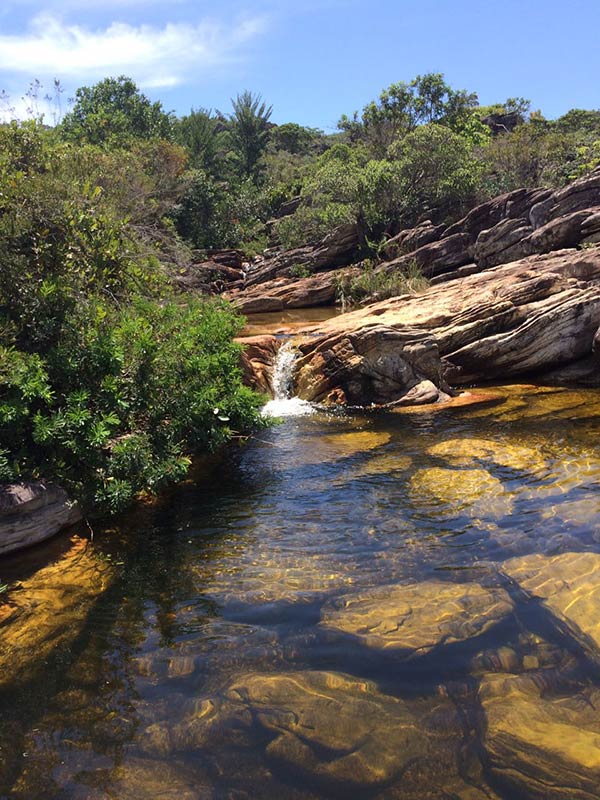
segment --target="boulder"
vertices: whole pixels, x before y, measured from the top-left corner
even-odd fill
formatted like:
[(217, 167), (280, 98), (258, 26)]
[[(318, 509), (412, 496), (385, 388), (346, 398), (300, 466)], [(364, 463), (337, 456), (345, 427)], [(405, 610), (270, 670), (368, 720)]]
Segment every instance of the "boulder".
[(429, 219), (414, 228), (404, 230), (387, 241), (383, 247), (382, 251), (385, 257), (389, 260), (396, 258), (400, 255), (410, 253), (425, 245), (440, 239), (445, 227), (444, 225), (435, 226)]
[[(340, 271), (333, 271), (294, 279), (284, 278), (278, 278), (226, 294), (227, 297), (238, 311), (243, 314), (262, 313), (297, 308), (307, 308), (334, 305), (341, 276)], [(355, 271), (346, 270), (343, 274), (347, 277), (353, 275)]]
[(389, 273), (397, 271), (404, 271), (411, 268), (418, 267), (424, 277), (430, 278), (468, 264), (473, 261), (473, 241), (470, 235), (466, 233), (457, 233), (440, 240), (423, 246), (416, 250), (377, 267), (377, 271)]
[(76, 503), (70, 501), (65, 491), (54, 485), (42, 482), (25, 482), (16, 484), (0, 486), (0, 555), (34, 545), (51, 537), (63, 528), (74, 524), (82, 518), (81, 512)]
[(521, 218), (503, 220), (493, 227), (481, 232), (477, 239), (474, 252), (476, 263), (483, 269), (516, 260), (531, 254), (533, 251), (528, 241), (529, 236), (534, 230)]
[(320, 626), (330, 631), (348, 635), (366, 647), (393, 653), (395, 657), (408, 659), (424, 655), (435, 648), (467, 640), (482, 634), (504, 619), (513, 611), (512, 601), (504, 590), (497, 588), (487, 589), (476, 583), (457, 583), (437, 581), (427, 581), (415, 584), (380, 586), (366, 591), (343, 595), (329, 602), (323, 607)]

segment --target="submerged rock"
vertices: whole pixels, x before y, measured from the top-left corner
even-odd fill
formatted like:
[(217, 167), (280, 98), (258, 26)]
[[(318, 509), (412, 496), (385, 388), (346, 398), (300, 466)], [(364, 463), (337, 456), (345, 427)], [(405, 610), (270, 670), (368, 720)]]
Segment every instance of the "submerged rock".
[(593, 660), (600, 663), (600, 554), (589, 552), (570, 552), (555, 556), (535, 554), (508, 560), (502, 566), (502, 571), (528, 596), (542, 600), (546, 607), (566, 630), (579, 642)]
[(582, 689), (579, 693), (567, 695), (544, 691), (543, 675), (523, 676), (492, 675), (482, 679), (479, 696), (485, 714), (486, 730), (484, 743), (491, 773), (504, 787), (532, 800), (597, 800), (600, 781), (600, 718), (597, 713), (600, 702), (600, 690), (591, 687)]
[(512, 612), (513, 606), (508, 594), (503, 589), (487, 589), (476, 583), (463, 584), (437, 581), (427, 581), (422, 583), (402, 585), (382, 586), (366, 591), (339, 597), (324, 606), (320, 625), (327, 629), (351, 635), (367, 647), (404, 653), (408, 658), (423, 655), (436, 647), (466, 640), (484, 633)]
[(486, 439), (475, 437), (467, 437), (444, 440), (426, 450), (431, 455), (441, 457), (453, 464), (464, 466), (474, 466), (482, 462), (495, 464), (520, 471), (533, 472), (543, 472), (548, 466), (547, 461), (537, 449), (509, 441), (504, 442), (500, 440)]
[(501, 481), (484, 469), (450, 469), (434, 467), (415, 471), (411, 477), (410, 490), (413, 503), (427, 515), (435, 519), (451, 519), (464, 514), (474, 518), (501, 518), (511, 513), (513, 506), (512, 496), (504, 487)]

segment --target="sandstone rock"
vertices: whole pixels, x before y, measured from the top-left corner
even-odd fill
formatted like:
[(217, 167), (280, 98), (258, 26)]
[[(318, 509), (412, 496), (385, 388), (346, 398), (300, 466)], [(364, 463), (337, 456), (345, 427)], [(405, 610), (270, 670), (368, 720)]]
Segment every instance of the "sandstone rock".
[[(585, 227), (588, 221), (599, 215), (597, 209), (585, 209), (555, 218), (533, 232), (528, 238), (527, 242), (531, 252), (544, 253), (565, 248), (574, 247), (588, 236), (593, 227)], [(596, 223), (592, 222), (592, 226)]]
[(407, 658), (424, 655), (436, 647), (466, 640), (484, 633), (512, 612), (512, 601), (503, 589), (487, 589), (475, 583), (455, 583), (436, 581), (427, 581), (415, 584), (380, 586), (368, 591), (342, 596), (325, 605), (322, 611), (321, 626), (329, 630), (351, 635), (367, 647), (394, 652)]
[[(239, 289), (226, 295), (237, 310), (244, 314), (262, 313), (297, 308), (308, 308), (331, 305), (335, 303), (340, 275), (339, 271), (334, 271), (311, 276), (294, 279), (284, 278), (273, 279), (242, 290)], [(346, 276), (354, 275), (354, 270), (344, 272)]]
[(552, 194), (550, 190), (538, 189), (519, 189), (512, 192), (501, 195), (472, 209), (465, 217), (446, 229), (443, 235), (448, 236), (458, 233), (468, 233), (474, 242), (481, 232), (492, 228), (504, 219), (513, 219), (526, 218), (532, 208), (536, 205), (546, 201)]
[(415, 471), (411, 477), (410, 486), (412, 502), (423, 508), (428, 516), (437, 519), (453, 519), (459, 516), (466, 515), (475, 518), (487, 518), (494, 517), (499, 519), (511, 513), (513, 505), (512, 497), (504, 488), (502, 482), (483, 469), (448, 469), (433, 467)]
[(299, 359), (295, 376), (296, 394), (303, 399), (321, 402), (342, 402), (359, 405), (394, 402), (406, 396), (409, 391), (426, 379), (444, 391), (446, 387), (442, 379), (439, 355), (434, 340), (425, 333), (413, 330), (396, 330), (381, 324), (351, 332), (322, 338), (316, 347), (312, 342), (300, 347), (303, 356)]
[(502, 566), (502, 571), (524, 592), (531, 597), (540, 599), (558, 621), (582, 646), (593, 660), (600, 664), (600, 554), (588, 552), (570, 552), (555, 556), (535, 554), (508, 560)]
[(465, 438), (445, 440), (427, 449), (428, 454), (443, 458), (453, 464), (464, 466), (476, 466), (482, 463), (486, 464), (496, 464), (513, 469), (533, 473), (542, 473), (548, 469), (548, 463), (540, 451), (532, 447), (518, 444), (511, 440), (506, 441), (487, 439), (475, 437), (465, 437)]
[(385, 257), (389, 260), (396, 258), (401, 255), (413, 252), (423, 246), (438, 240), (441, 236), (445, 228), (445, 225), (434, 225), (429, 219), (414, 228), (404, 230), (387, 241), (382, 250)]
[(349, 224), (336, 228), (315, 245), (309, 245), (285, 252), (265, 261), (255, 269), (249, 271), (246, 281), (246, 286), (252, 286), (275, 278), (279, 276), (294, 277), (294, 269), (301, 268), (313, 273), (334, 268), (352, 263), (359, 246), (359, 234), (356, 226)]
[(530, 246), (528, 237), (532, 232), (532, 228), (524, 220), (520, 219), (507, 219), (500, 222), (492, 228), (481, 232), (478, 237), (475, 246), (475, 258), (478, 265), (482, 268), (487, 268), (519, 259), (529, 255), (534, 251)]
[(552, 208), (552, 218), (554, 218), (577, 211), (584, 209), (600, 206), (600, 169), (597, 169), (587, 175), (569, 184), (565, 187), (554, 194), (553, 198), (554, 202)]
[(197, 772), (147, 759), (126, 758), (124, 762), (113, 771), (110, 781), (109, 796), (103, 793), (96, 795), (92, 789), (88, 797), (93, 800), (110, 796), (123, 800), (204, 800), (212, 800), (216, 795), (207, 778), (202, 783)]
[(41, 482), (30, 482), (0, 486), (0, 555), (39, 543), (49, 538), (65, 527), (72, 525), (81, 519), (82, 515), (77, 505), (71, 501), (63, 490), (53, 485)]
[(244, 383), (257, 391), (272, 397), (274, 393), (273, 380), (273, 367), (280, 344), (275, 336), (265, 335), (250, 337), (241, 337), (235, 340), (242, 345), (241, 361)]
[(470, 235), (466, 233), (457, 233), (440, 240), (423, 246), (416, 250), (377, 267), (377, 271), (388, 273), (405, 270), (416, 266), (427, 279), (468, 264), (473, 260), (473, 241)]
[(479, 694), (486, 721), (485, 745), (491, 773), (504, 787), (532, 800), (597, 800), (600, 781), (600, 721), (597, 711), (600, 700), (600, 692), (594, 688), (586, 688), (575, 694), (544, 692), (543, 674), (523, 676), (490, 675), (482, 681)]
[(194, 255), (199, 256), (199, 262), (210, 262), (237, 270), (242, 270), (244, 266), (245, 258), (242, 250), (232, 249), (210, 249), (201, 251), (195, 251)]

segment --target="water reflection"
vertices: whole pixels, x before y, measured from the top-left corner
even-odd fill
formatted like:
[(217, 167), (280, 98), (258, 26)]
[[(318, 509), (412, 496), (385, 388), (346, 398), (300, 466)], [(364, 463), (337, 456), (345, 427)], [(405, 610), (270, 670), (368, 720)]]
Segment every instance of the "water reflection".
[(213, 478), (184, 486), (167, 499), (122, 521), (117, 531), (97, 531), (93, 542), (58, 540), (8, 565), (2, 576), (14, 583), (0, 607), (0, 798), (128, 798), (426, 798), (600, 798), (600, 729), (597, 722), (600, 609), (600, 506), (600, 393), (505, 388), (506, 402), (492, 407), (458, 408), (440, 415), (350, 414), (291, 418), (229, 456)]

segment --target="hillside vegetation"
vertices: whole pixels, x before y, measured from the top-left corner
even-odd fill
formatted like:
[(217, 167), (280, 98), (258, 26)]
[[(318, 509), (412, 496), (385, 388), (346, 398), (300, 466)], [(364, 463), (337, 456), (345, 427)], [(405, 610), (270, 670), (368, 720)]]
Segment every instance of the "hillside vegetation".
[(200, 250), (237, 247), (249, 258), (270, 246), (291, 247), (315, 241), (340, 223), (356, 223), (361, 233), (363, 256), (376, 254), (387, 238), (423, 219), (450, 223), (479, 202), (519, 187), (560, 186), (600, 165), (600, 111), (573, 110), (557, 120), (547, 120), (521, 98), (491, 107), (479, 106), (476, 95), (451, 88), (435, 73), (391, 86), (359, 112), (343, 117), (333, 135), (294, 123), (272, 125), (270, 106), (248, 90), (235, 97), (229, 114), (198, 108), (180, 119), (143, 95), (131, 80), (121, 77), (78, 89), (72, 109), (52, 128), (40, 118), (0, 126), (0, 482), (42, 477), (60, 482), (91, 511), (118, 511), (141, 491), (154, 491), (185, 476), (192, 458), (252, 431), (259, 423), (260, 398), (241, 385), (238, 346), (232, 341), (242, 322), (219, 298), (195, 298), (175, 292), (176, 280)]

